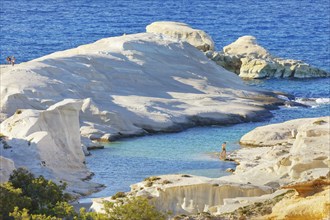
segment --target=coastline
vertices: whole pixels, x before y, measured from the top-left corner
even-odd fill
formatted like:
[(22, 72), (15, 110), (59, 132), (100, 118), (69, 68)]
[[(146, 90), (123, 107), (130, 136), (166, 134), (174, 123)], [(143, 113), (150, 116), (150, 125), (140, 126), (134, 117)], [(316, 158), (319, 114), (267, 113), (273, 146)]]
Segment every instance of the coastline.
[[(102, 186), (88, 181), (91, 174), (86, 165), (85, 156), (88, 152), (85, 148), (97, 141), (113, 141), (118, 139), (158, 133), (177, 132), (196, 126), (223, 125), (260, 121), (273, 117), (270, 111), (282, 106), (306, 106), (291, 100), (293, 96), (278, 92), (271, 92), (245, 85), (240, 78), (208, 59), (196, 46), (170, 37), (152, 33), (142, 33), (103, 39), (91, 44), (68, 50), (54, 53), (25, 63), (17, 64), (13, 67), (0, 66), (2, 80), (1, 131), (8, 140), (2, 143), (4, 150), (1, 155), (0, 162), (6, 165), (2, 180), (8, 177), (8, 172), (19, 166), (25, 166), (37, 173), (60, 182), (65, 181), (69, 182), (69, 191), (77, 196), (91, 194)], [(169, 175), (163, 177), (167, 183), (147, 180), (133, 185), (130, 196), (141, 195), (155, 198), (155, 204), (159, 209), (169, 208), (175, 213), (185, 212), (194, 213), (201, 210), (201, 206), (207, 206), (206, 210), (220, 214), (218, 205), (223, 205), (225, 199), (237, 197), (258, 197), (271, 193), (281, 185), (286, 184), (299, 173), (299, 169), (292, 171), (294, 177), (285, 177), (278, 181), (278, 173), (272, 171), (277, 169), (284, 172), (280, 166), (262, 167), (272, 175), (268, 178), (261, 178), (259, 170), (255, 173), (247, 172), (248, 168), (252, 166), (258, 167), (262, 154), (268, 155), (271, 162), (277, 160), (276, 156), (282, 156), (290, 151), (288, 146), (280, 145), (280, 150), (264, 148), (264, 142), (255, 154), (252, 162), (243, 157), (235, 173), (241, 175), (213, 179), (195, 176)], [(100, 200), (94, 200), (93, 210), (100, 211)], [(36, 162), (23, 161), (24, 152)], [(176, 195), (182, 192), (192, 198), (189, 200)], [(313, 174), (324, 177), (324, 171), (317, 170)], [(213, 194), (220, 195), (216, 199), (209, 201)], [(310, 175), (306, 173), (300, 181), (305, 180)], [(242, 171), (250, 173), (250, 176), (242, 175)], [(321, 163), (327, 164), (321, 154)], [(205, 191), (209, 193), (207, 197), (203, 197)], [(267, 137), (264, 133), (259, 139)], [(202, 48), (211, 48), (203, 44)], [(182, 180), (183, 176), (191, 179)], [(31, 151), (25, 146), (31, 146)], [(298, 163), (297, 167), (304, 166)]]
[[(323, 176), (325, 179), (329, 172), (329, 166), (326, 166), (327, 161), (327, 153), (324, 151), (329, 144), (328, 138), (329, 134), (327, 127), (329, 123), (329, 116), (321, 118), (298, 119), (278, 124), (263, 126), (268, 128), (268, 130), (262, 127), (255, 129), (242, 137), (241, 141), (244, 143), (250, 138), (263, 143), (257, 147), (245, 147), (231, 153), (230, 158), (238, 160), (239, 164), (233, 175), (219, 178), (211, 178), (189, 175), (164, 175), (147, 178), (146, 180), (132, 185), (130, 192), (126, 193), (126, 196), (143, 196), (150, 197), (153, 204), (161, 210), (166, 211), (170, 210), (175, 214), (185, 214), (191, 216), (195, 213), (202, 211), (211, 213), (215, 217), (223, 214), (227, 212), (233, 212), (240, 208), (271, 200), (283, 194), (287, 194), (289, 191), (278, 190), (284, 186), (290, 184), (301, 184), (305, 181), (311, 181)], [(300, 161), (291, 163), (283, 162), (283, 158), (295, 158), (298, 151), (299, 155), (306, 155), (300, 158), (306, 166), (299, 165)], [(318, 137), (318, 142), (313, 144), (314, 148), (302, 148), (301, 143), (307, 142)], [(92, 210), (100, 212), (100, 205), (103, 199), (93, 199)], [(267, 191), (261, 192), (255, 191), (252, 194), (249, 190), (252, 186)], [(314, 165), (306, 165), (306, 161), (311, 161)], [(261, 132), (268, 132), (271, 136), (266, 136)], [(289, 176), (285, 178), (281, 177), (288, 172)], [(276, 139), (276, 135), (280, 135), (283, 139)], [(307, 207), (309, 215), (314, 216)], [(315, 146), (322, 146), (322, 149), (315, 148)], [(219, 201), (210, 199), (218, 197)], [(290, 131), (297, 129), (296, 134)], [(104, 199), (114, 201), (110, 197)], [(307, 156), (306, 151), (312, 151)], [(292, 167), (293, 172), (287, 171)], [(323, 160), (323, 163), (319, 162), (316, 160)], [(286, 125), (291, 123), (291, 127)], [(270, 140), (268, 144), (265, 140)], [(240, 193), (236, 193), (239, 188)], [(283, 199), (279, 199), (275, 204)], [(229, 190), (230, 194), (225, 192)], [(178, 206), (175, 203), (182, 204)], [(299, 148), (300, 152), (295, 149)], [(228, 189), (229, 186), (234, 188)], [(236, 185), (238, 189), (234, 189)], [(220, 190), (218, 194), (216, 190)]]

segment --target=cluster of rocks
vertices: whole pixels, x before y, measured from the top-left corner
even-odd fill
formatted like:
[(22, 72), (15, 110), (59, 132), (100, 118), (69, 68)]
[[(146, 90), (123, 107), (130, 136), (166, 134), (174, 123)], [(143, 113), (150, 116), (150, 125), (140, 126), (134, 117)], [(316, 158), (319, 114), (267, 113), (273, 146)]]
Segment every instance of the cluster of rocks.
[(239, 38), (234, 42), (224, 47), (222, 51), (215, 51), (214, 43), (211, 37), (202, 30), (194, 29), (185, 24), (176, 22), (155, 22), (148, 26), (147, 27), (147, 32), (158, 33), (189, 43), (201, 51), (205, 52), (206, 56), (227, 70), (235, 73), (245, 79), (258, 79), (275, 77), (278, 78), (300, 78), (323, 77), (329, 77), (330, 73), (312, 66), (300, 60), (286, 59), (278, 58), (272, 55), (263, 47), (257, 44), (256, 38), (252, 36), (243, 36)]
[(256, 43), (256, 38), (252, 36), (242, 36), (230, 45), (224, 47), (222, 52), (216, 52), (210, 51), (206, 52), (207, 57), (214, 61), (219, 65), (230, 71), (235, 73), (241, 77), (247, 79), (258, 79), (275, 77), (276, 78), (300, 78), (323, 77), (329, 77), (330, 73), (310, 65), (302, 61), (290, 59), (277, 58), (273, 56), (265, 49)]

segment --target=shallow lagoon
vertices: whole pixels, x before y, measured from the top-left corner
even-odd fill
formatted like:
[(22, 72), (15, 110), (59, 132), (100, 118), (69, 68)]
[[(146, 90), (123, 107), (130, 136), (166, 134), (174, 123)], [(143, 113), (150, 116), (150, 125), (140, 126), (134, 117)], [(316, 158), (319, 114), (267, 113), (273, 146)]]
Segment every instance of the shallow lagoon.
[(212, 177), (218, 177), (230, 174), (224, 171), (228, 168), (235, 168), (234, 162), (223, 162), (218, 160), (215, 153), (220, 151), (222, 141), (228, 141), (227, 149), (229, 152), (240, 148), (238, 142), (241, 136), (258, 126), (281, 122), (296, 118), (325, 116), (330, 114), (330, 104), (329, 100), (330, 94), (330, 79), (294, 80), (274, 80), (263, 80), (247, 81), (246, 83), (254, 86), (287, 92), (291, 90), (294, 95), (299, 98), (318, 98), (312, 107), (307, 108), (297, 107), (282, 107), (278, 110), (272, 111), (274, 117), (262, 122), (237, 124), (232, 126), (217, 126), (192, 128), (179, 133), (153, 135), (122, 140), (114, 143), (108, 144), (104, 150), (92, 151), (92, 156), (87, 157), (87, 164), (90, 170), (96, 174), (92, 180), (104, 184), (108, 187), (88, 198), (100, 197), (112, 195), (118, 191), (129, 191), (129, 185), (141, 181), (148, 176), (165, 174), (182, 173)]

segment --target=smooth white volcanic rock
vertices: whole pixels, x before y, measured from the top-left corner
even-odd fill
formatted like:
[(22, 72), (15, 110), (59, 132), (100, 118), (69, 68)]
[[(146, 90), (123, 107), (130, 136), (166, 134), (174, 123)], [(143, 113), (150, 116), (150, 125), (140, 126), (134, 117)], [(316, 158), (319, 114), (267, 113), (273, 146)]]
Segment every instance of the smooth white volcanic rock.
[(255, 89), (247, 86), (234, 74), (225, 70), (205, 57), (203, 53), (187, 43), (179, 42), (168, 37), (150, 33), (136, 34), (102, 39), (94, 43), (67, 50), (54, 53), (29, 62), (19, 64), (1, 71), (1, 104), (1, 115), (3, 119), (15, 113), (16, 109), (32, 109), (45, 110), (50, 106), (64, 99), (70, 98), (77, 99), (85, 99), (80, 116), (82, 135), (91, 139), (98, 139), (110, 140), (121, 137), (144, 134), (149, 132), (166, 131), (177, 131), (197, 125), (210, 124), (226, 124), (257, 120), (272, 115), (264, 106), (284, 103), (271, 93)]
[(256, 58), (266, 58), (271, 56), (267, 50), (261, 46), (257, 44), (256, 38), (253, 36), (243, 36), (239, 38), (234, 42), (228, 45), (223, 48), (223, 52), (229, 55), (236, 55), (240, 57), (252, 56)]
[(198, 49), (202, 51), (210, 51), (208, 50), (214, 51), (214, 42), (210, 36), (203, 31), (202, 30), (194, 29), (187, 24), (178, 22), (166, 21), (158, 21), (152, 23), (146, 27), (146, 32), (148, 33), (152, 33), (163, 34), (172, 37), (181, 41), (187, 42)]
[(325, 176), (329, 172), (330, 162), (330, 117), (298, 119), (289, 121), (283, 123), (259, 127), (248, 133), (241, 138), (240, 143), (244, 145), (257, 146), (253, 148), (244, 148), (230, 155), (236, 158), (240, 161), (240, 165), (236, 168), (235, 174), (224, 179), (229, 181), (244, 182), (248, 181), (254, 184), (277, 185), (282, 185), (314, 179), (320, 176)]
[(0, 145), (1, 149), (1, 173), (2, 175), (1, 182), (7, 181), (10, 174), (13, 168), (24, 167), (31, 171), (34, 175), (42, 175), (57, 182), (63, 181), (68, 182), (68, 189), (70, 192), (83, 194), (92, 192), (97, 185), (91, 183), (83, 182), (82, 179), (87, 178), (92, 174), (87, 169), (85, 163), (85, 157), (80, 143), (79, 122), (79, 112), (83, 103), (80, 101), (67, 99), (53, 105), (46, 110), (18, 109), (15, 114), (1, 123), (0, 128), (2, 134), (6, 136), (5, 142), (11, 147), (3, 149), (4, 142)]
[(330, 73), (314, 67), (306, 63), (297, 60), (277, 58), (273, 56), (263, 47), (257, 44), (256, 38), (252, 36), (244, 36), (239, 38), (234, 42), (223, 48), (223, 52), (207, 52), (206, 55), (218, 64), (228, 70), (236, 73), (242, 78), (251, 79), (268, 78), (272, 77), (281, 78), (299, 78), (322, 77), (329, 77)]
[[(239, 162), (239, 163), (233, 175), (216, 178), (210, 178), (194, 176), (170, 175), (158, 176), (160, 179), (153, 178), (152, 184), (148, 180), (132, 185), (128, 196), (145, 196), (152, 199), (153, 204), (159, 209), (165, 211), (169, 210), (176, 214), (191, 214), (206, 211), (216, 215), (234, 211), (240, 207), (246, 206), (258, 202), (262, 202), (275, 197), (287, 191), (279, 188), (288, 184), (297, 183), (315, 179), (329, 175), (330, 159), (330, 117), (298, 119), (277, 124), (259, 127), (243, 136), (240, 143), (257, 146), (252, 148), (243, 148), (234, 152), (229, 152), (229, 157)], [(100, 211), (102, 207), (102, 199), (94, 199), (92, 209), (96, 211)], [(104, 198), (108, 200), (111, 198)]]
[[(128, 193), (128, 196), (143, 196), (154, 199), (150, 200), (157, 209), (165, 211), (170, 211), (174, 214), (185, 214), (203, 212), (208, 212), (217, 213), (219, 206), (224, 204), (224, 199), (228, 198), (243, 197), (253, 197), (271, 193), (272, 189), (269, 187), (261, 187), (252, 185), (234, 184), (223, 181), (218, 181), (215, 179), (197, 176), (167, 175), (161, 175), (159, 180), (153, 181), (152, 186), (148, 186), (149, 181), (144, 181), (131, 186), (131, 193)], [(97, 212), (103, 212), (103, 201), (112, 201), (111, 197), (105, 198), (93, 199), (93, 203), (90, 209)]]

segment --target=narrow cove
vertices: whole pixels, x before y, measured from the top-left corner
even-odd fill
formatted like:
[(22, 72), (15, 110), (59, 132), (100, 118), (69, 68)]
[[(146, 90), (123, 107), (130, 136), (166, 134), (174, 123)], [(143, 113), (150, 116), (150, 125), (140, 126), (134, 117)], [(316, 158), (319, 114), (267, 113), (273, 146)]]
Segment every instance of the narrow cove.
[[(330, 79), (288, 80), (274, 80), (262, 80), (246, 81), (247, 84), (271, 90), (275, 90), (287, 92), (296, 96), (296, 100), (312, 106), (307, 108), (299, 107), (282, 107), (278, 110), (271, 111), (274, 116), (268, 120), (260, 122), (246, 123), (229, 126), (195, 127), (179, 133), (163, 134), (158, 134), (142, 137), (125, 139), (115, 142), (107, 144), (103, 150), (91, 151), (92, 155), (86, 158), (87, 166), (95, 175), (91, 180), (103, 184), (107, 187), (104, 190), (81, 199), (80, 202), (89, 202), (91, 198), (103, 197), (112, 195), (119, 191), (129, 191), (129, 186), (134, 183), (139, 182), (149, 176), (180, 173), (210, 177), (214, 178), (231, 174), (224, 171), (229, 168), (235, 168), (235, 163), (220, 161), (215, 154), (221, 150), (221, 144), (224, 140), (228, 142), (227, 149), (229, 153), (240, 148), (239, 139), (246, 133), (259, 126), (282, 122), (288, 120), (299, 118), (326, 116), (330, 109), (329, 92)], [(314, 85), (319, 85), (316, 90)]]

